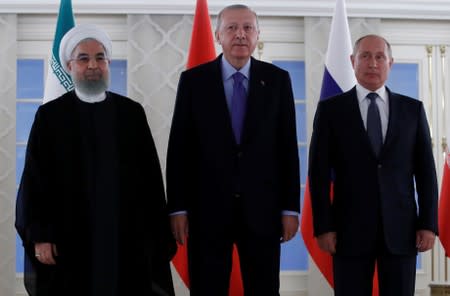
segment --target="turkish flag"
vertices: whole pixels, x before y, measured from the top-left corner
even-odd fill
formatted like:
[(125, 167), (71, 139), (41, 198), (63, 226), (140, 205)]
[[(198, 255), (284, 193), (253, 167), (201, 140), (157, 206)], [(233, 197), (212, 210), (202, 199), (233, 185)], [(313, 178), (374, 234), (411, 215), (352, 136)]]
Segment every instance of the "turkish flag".
[[(211, 23), (208, 10), (207, 0), (197, 0), (190, 45), (187, 65), (187, 69), (191, 68), (210, 61), (216, 58), (213, 35), (211, 27)], [(243, 288), (240, 270), (239, 259), (236, 246), (234, 244), (233, 251), (233, 260), (232, 271), (230, 279), (230, 283), (229, 296), (243, 296)], [(187, 244), (182, 245), (178, 245), (178, 249), (176, 254), (172, 261), (174, 266), (184, 283), (189, 288), (188, 256), (187, 255)]]

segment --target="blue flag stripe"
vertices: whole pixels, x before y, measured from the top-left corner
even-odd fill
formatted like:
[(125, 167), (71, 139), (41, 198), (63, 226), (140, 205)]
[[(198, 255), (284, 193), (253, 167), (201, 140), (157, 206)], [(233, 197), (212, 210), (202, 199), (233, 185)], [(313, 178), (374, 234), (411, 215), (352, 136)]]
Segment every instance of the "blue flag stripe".
[(322, 84), (320, 96), (320, 100), (323, 100), (335, 95), (342, 93), (343, 91), (336, 82), (329, 72), (327, 68), (328, 67), (325, 67)]

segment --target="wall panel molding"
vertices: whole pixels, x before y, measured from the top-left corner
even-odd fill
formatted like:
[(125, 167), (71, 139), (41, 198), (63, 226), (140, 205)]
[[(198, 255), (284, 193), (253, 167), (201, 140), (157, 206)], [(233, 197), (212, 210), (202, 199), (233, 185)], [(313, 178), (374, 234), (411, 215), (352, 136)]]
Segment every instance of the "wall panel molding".
[(0, 42), (2, 46), (0, 49), (0, 83), (2, 86), (0, 92), (0, 244), (1, 248), (0, 261), (0, 295), (5, 296), (13, 296), (15, 291), (15, 231), (14, 227), (15, 199), (16, 193), (15, 181), (16, 135), (15, 131), (16, 123), (15, 85), (16, 69), (16, 60), (12, 57), (16, 56), (16, 27), (17, 17), (13, 14), (4, 14), (0, 16)]
[[(349, 17), (369, 17), (412, 19), (450, 19), (450, 1), (444, 0), (380, 0), (376, 1), (368, 0), (346, 0)], [(169, 0), (159, 1), (137, 0), (129, 0), (125, 2), (120, 0), (72, 0), (74, 13), (117, 14), (194, 14), (195, 0)], [(285, 0), (274, 1), (270, 0), (245, 0), (240, 2), (253, 7), (259, 15), (274, 16), (332, 16), (335, 0), (311, 0), (307, 1)], [(59, 5), (59, 0), (44, 0), (40, 1), (30, 0), (3, 0), (0, 4), (0, 13), (29, 13), (34, 14), (57, 13)], [(219, 10), (231, 2), (223, 0), (208, 0), (210, 14), (217, 14)]]

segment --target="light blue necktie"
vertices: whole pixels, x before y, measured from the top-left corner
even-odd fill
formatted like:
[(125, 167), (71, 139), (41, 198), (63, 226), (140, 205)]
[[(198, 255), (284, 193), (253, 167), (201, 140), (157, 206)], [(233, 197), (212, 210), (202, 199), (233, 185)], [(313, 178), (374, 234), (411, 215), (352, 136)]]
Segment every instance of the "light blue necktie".
[(231, 102), (231, 118), (232, 126), (235, 138), (237, 144), (240, 144), (241, 140), (241, 137), (246, 109), (247, 94), (243, 84), (245, 77), (242, 73), (238, 72), (232, 75), (234, 81), (233, 88), (233, 92)]
[(376, 98), (378, 97), (377, 93), (372, 92), (367, 95), (367, 98), (371, 100), (368, 108), (367, 117), (367, 131), (373, 150), (378, 157), (379, 155), (383, 142), (381, 122), (380, 116), (379, 109), (376, 103)]

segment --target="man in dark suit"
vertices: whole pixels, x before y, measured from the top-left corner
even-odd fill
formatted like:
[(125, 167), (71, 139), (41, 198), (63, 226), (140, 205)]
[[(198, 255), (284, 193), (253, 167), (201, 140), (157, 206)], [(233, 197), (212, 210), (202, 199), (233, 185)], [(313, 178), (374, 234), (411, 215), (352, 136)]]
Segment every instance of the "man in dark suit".
[[(215, 35), (223, 50), (223, 54), (213, 61), (183, 72), (180, 78), (169, 142), (167, 165), (168, 206), (171, 213), (172, 230), (177, 241), (183, 245), (189, 233), (188, 249), (191, 295), (228, 295), (233, 243), (237, 244), (245, 295), (279, 295), (279, 273), (280, 241), (289, 241), (298, 232), (299, 194), (299, 162), (296, 135), (294, 103), (290, 80), (288, 73), (272, 65), (251, 58), (259, 36), (257, 17), (254, 11), (243, 5), (234, 5), (225, 8), (219, 14)], [(241, 82), (236, 80), (236, 76), (241, 76)], [(239, 99), (246, 101), (240, 106)], [(236, 118), (236, 114), (244, 116)]]
[[(432, 249), (437, 231), (437, 183), (429, 129), (423, 105), (420, 101), (390, 91), (385, 85), (393, 60), (390, 44), (382, 37), (375, 35), (368, 35), (359, 39), (355, 44), (351, 59), (358, 84), (347, 92), (320, 102), (316, 112), (310, 149), (309, 178), (312, 200), (314, 231), (321, 249), (333, 255), (335, 296), (359, 296), (372, 295), (372, 279), (377, 262), (380, 296), (414, 296), (417, 251), (422, 252)], [(334, 180), (334, 199), (330, 201), (330, 179)]]

